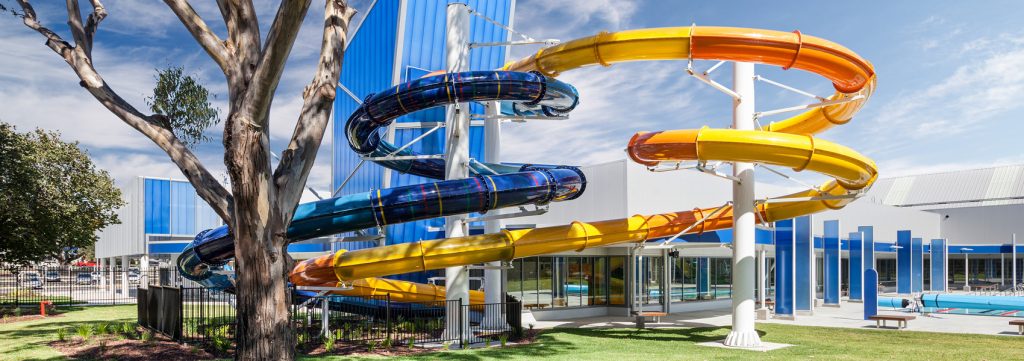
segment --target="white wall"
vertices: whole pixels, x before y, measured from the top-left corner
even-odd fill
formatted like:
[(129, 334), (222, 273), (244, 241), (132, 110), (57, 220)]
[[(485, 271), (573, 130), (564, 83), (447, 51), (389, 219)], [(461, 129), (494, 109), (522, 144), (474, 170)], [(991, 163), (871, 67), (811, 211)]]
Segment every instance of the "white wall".
[(99, 239), (96, 245), (96, 258), (118, 257), (125, 255), (139, 255), (145, 253), (145, 242), (142, 238), (144, 230), (144, 200), (143, 177), (137, 177), (122, 188), (122, 196), (126, 204), (117, 210), (117, 214), (121, 223), (109, 226), (99, 232)]
[(922, 238), (927, 242), (932, 239), (941, 237), (940, 231), (939, 216), (933, 213), (872, 203), (869, 199), (865, 198), (853, 202), (840, 210), (819, 213), (812, 216), (812, 233), (819, 236), (823, 234), (823, 224), (825, 220), (840, 219), (840, 238), (846, 238), (849, 232), (856, 232), (858, 226), (873, 226), (874, 241), (890, 243), (895, 242), (897, 230), (911, 230), (914, 238)]
[(973, 207), (931, 210), (940, 220), (942, 237), (948, 239), (951, 244), (995, 244), (1010, 243), (1012, 234), (1016, 232), (1018, 239), (1018, 244), (1024, 244), (1024, 205), (1010, 205)]
[[(550, 203), (550, 209), (546, 214), (535, 216), (510, 219), (504, 222), (506, 226), (519, 225), (534, 225), (538, 227), (564, 225), (578, 220), (588, 222), (628, 217), (626, 210), (626, 192), (624, 192), (626, 181), (624, 162), (610, 162), (594, 165), (580, 167), (586, 176), (587, 184), (582, 196), (570, 201)], [(505, 210), (502, 212), (511, 212), (514, 210)]]

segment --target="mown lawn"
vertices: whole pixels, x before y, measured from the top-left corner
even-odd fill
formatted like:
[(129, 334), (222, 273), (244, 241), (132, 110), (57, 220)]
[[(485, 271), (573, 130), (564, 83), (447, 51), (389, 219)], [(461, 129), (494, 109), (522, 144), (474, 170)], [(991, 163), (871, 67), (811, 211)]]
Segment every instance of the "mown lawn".
[[(404, 357), (388, 358), (394, 360), (577, 360), (744, 360), (759, 359), (782, 360), (923, 360), (1024, 360), (1024, 338), (1011, 336), (992, 336), (949, 334), (888, 330), (869, 330), (758, 324), (763, 341), (792, 344), (796, 346), (764, 353), (699, 346), (695, 343), (724, 339), (729, 329), (723, 327), (709, 328), (636, 330), (632, 329), (561, 329), (549, 330), (541, 334), (535, 343), (527, 346), (498, 349), (465, 350), (433, 353)], [(320, 360), (354, 360), (379, 359), (383, 357), (337, 357), (316, 358)]]
[(98, 306), (66, 308), (67, 312), (62, 313), (59, 317), (55, 317), (7, 324), (0, 324), (0, 360), (62, 360), (67, 359), (57, 351), (49, 347), (47, 343), (56, 339), (56, 330), (61, 327), (72, 328), (85, 324), (95, 325), (105, 321), (128, 322), (136, 322), (136, 305), (119, 305), (117, 306)]
[[(537, 359), (582, 361), (587, 360), (739, 360), (760, 359), (783, 360), (954, 360), (1024, 360), (1024, 338), (1015, 336), (987, 336), (886, 330), (809, 327), (759, 323), (758, 328), (764, 341), (796, 345), (785, 349), (764, 353), (703, 347), (695, 343), (723, 339), (729, 328), (718, 327), (704, 328), (637, 330), (631, 329), (556, 329), (543, 332), (534, 344), (518, 347), (464, 350), (430, 353), (401, 357), (368, 356), (358, 357), (335, 356), (303, 359), (308, 360), (361, 360), (385, 358), (395, 360), (513, 360)], [(57, 328), (111, 321), (135, 321), (135, 305), (81, 308), (53, 318), (0, 325), (0, 360), (64, 360), (62, 356), (46, 344), (55, 338)]]

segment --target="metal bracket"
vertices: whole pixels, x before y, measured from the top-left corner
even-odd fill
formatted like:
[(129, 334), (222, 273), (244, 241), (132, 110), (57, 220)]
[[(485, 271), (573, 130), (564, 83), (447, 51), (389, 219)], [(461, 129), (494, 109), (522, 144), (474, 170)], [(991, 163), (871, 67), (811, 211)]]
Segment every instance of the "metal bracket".
[(369, 241), (378, 242), (385, 238), (385, 236), (380, 234), (374, 235), (362, 234), (362, 235), (339, 237), (335, 238), (335, 242), (343, 243), (346, 242), (362, 242)]
[(717, 171), (717, 167), (722, 163), (720, 162), (716, 163), (711, 166), (707, 166), (706, 162), (701, 161), (696, 165), (695, 169), (700, 172), (711, 175), (730, 180), (737, 183), (742, 181), (737, 177), (725, 174)]
[(661, 245), (668, 245), (682, 235), (691, 230), (724, 209), (728, 206), (732, 205), (732, 201), (727, 201), (727, 202), (699, 220), (693, 224), (679, 232), (674, 235), (668, 239), (662, 242)]
[(549, 209), (548, 204), (543, 206), (533, 206), (536, 208), (532, 210), (527, 209), (524, 205), (519, 207), (519, 212), (498, 214), (494, 215), (486, 215), (475, 217), (466, 218), (464, 222), (475, 222), (493, 220), (505, 219), (539, 215), (547, 213)]
[(507, 261), (501, 261), (501, 266), (477, 265), (471, 265), (467, 266), (468, 269), (473, 270), (498, 270), (513, 269), (511, 263)]
[(526, 116), (504, 115), (493, 115), (471, 114), (471, 120), (480, 120), (484, 121), (488, 120), (509, 121), (517, 123), (524, 123), (531, 120), (565, 120), (570, 118), (567, 116)]
[(704, 83), (728, 95), (734, 99), (739, 100), (743, 99), (740, 95), (727, 87), (709, 78), (709, 74), (725, 63), (727, 61), (720, 61), (706, 71), (699, 73), (695, 72), (692, 62), (688, 62), (686, 70), (688, 74), (694, 77)]
[(756, 119), (777, 114), (802, 110), (811, 109), (828, 106), (842, 104), (866, 98), (863, 94), (857, 94), (852, 96), (847, 96), (837, 99), (823, 101), (816, 103), (807, 104), (801, 105), (754, 113), (754, 118)]

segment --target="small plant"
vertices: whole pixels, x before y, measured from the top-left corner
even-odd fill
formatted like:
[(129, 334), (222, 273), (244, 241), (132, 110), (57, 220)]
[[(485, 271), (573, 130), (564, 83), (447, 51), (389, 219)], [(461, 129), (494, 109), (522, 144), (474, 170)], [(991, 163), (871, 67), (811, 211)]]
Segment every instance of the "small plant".
[(506, 347), (507, 342), (509, 338), (509, 335), (507, 334), (503, 334), (499, 336), (500, 346), (501, 347), (503, 348)]
[(411, 350), (414, 349), (415, 345), (415, 338), (411, 337), (408, 340), (407, 344), (409, 349)]
[(79, 325), (76, 329), (76, 334), (81, 337), (82, 341), (87, 341), (94, 333), (94, 328), (90, 325)]
[(333, 352), (335, 345), (336, 338), (332, 335), (327, 335), (329, 336), (324, 339), (324, 348), (327, 353)]
[(140, 339), (145, 343), (149, 343), (153, 338), (153, 332), (149, 330), (146, 330), (142, 332)]
[(231, 340), (225, 336), (218, 334), (214, 334), (212, 338), (212, 347), (216, 350), (221, 354), (225, 354), (231, 346)]
[(102, 322), (96, 325), (96, 330), (97, 334), (104, 335), (109, 333), (112, 331), (111, 328), (110, 324), (106, 322)]
[(296, 336), (296, 340), (299, 345), (301, 345), (305, 344), (308, 338), (308, 336), (304, 333), (298, 333)]
[(469, 342), (463, 342), (461, 343), (462, 349), (467, 350), (471, 347), (470, 346)]
[(491, 346), (492, 339), (488, 338), (486, 338), (485, 341), (485, 346), (486, 348), (490, 348)]
[(101, 356), (105, 353), (106, 349), (106, 341), (104, 340), (100, 340), (98, 343), (97, 349), (97, 353)]
[(193, 345), (192, 345), (190, 346), (189, 347), (189, 351), (192, 355), (196, 355), (198, 354), (200, 350), (197, 346)]
[(67, 329), (63, 327), (56, 329), (56, 339), (61, 342), (65, 341), (67, 337)]
[(530, 331), (533, 331), (535, 326), (535, 324), (533, 323), (529, 323), (528, 326)]
[(372, 340), (367, 343), (367, 351), (371, 353), (378, 347), (378, 341), (376, 340)]
[(121, 330), (120, 328), (121, 335), (127, 338), (134, 338), (136, 334), (136, 328), (132, 323), (128, 322), (125, 322), (121, 324)]
[(393, 340), (391, 338), (387, 338), (383, 341), (382, 346), (384, 350), (389, 350), (392, 348), (393, 344)]
[(344, 338), (344, 332), (341, 330), (335, 330), (334, 337), (335, 340), (343, 340)]
[(23, 312), (21, 308), (16, 306), (15, 308), (14, 306), (12, 313), (15, 316), (13, 317), (18, 317), (22, 316), (22, 312)]
[(451, 343), (447, 341), (446, 341), (442, 343), (442, 349), (443, 351), (447, 351), (450, 349)]

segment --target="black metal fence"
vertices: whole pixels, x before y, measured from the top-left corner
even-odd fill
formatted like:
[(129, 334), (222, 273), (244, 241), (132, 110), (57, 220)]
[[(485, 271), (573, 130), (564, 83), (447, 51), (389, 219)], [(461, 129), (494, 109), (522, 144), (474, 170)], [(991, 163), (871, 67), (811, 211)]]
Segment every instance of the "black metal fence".
[[(520, 325), (521, 303), (510, 298), (506, 303), (477, 305), (462, 305), (459, 300), (424, 303), (406, 303), (394, 302), (387, 296), (369, 298), (333, 297), (325, 304), (326, 298), (303, 298), (295, 296), (291, 309), (291, 327), (296, 331), (298, 350), (311, 350), (329, 342), (370, 345), (380, 347), (421, 346), (427, 344), (445, 344), (461, 346), (466, 342), (498, 342), (502, 339), (517, 339), (523, 335)], [(140, 324), (165, 334), (178, 341), (194, 344), (226, 355), (234, 345), (236, 315), (234, 295), (199, 287), (163, 287), (150, 285), (150, 290), (140, 291), (139, 306)], [(463, 323), (459, 312), (448, 320), (449, 310), (455, 310), (465, 308), (470, 319)], [(161, 320), (175, 320), (174, 312), (178, 312), (178, 327), (161, 324)], [(449, 321), (467, 327), (445, 332)]]
[(149, 288), (137, 288), (138, 323), (143, 326), (152, 329), (173, 339), (180, 339), (182, 335), (182, 314), (181, 289), (176, 287), (167, 287), (149, 284)]
[(136, 302), (136, 287), (148, 281), (159, 278), (159, 269), (152, 269), (142, 272), (136, 269), (62, 266), (58, 267), (34, 267), (15, 269), (0, 269), (0, 307), (6, 308), (17, 307), (38, 307), (40, 302), (48, 301), (59, 307), (70, 305), (103, 305), (130, 304)]

